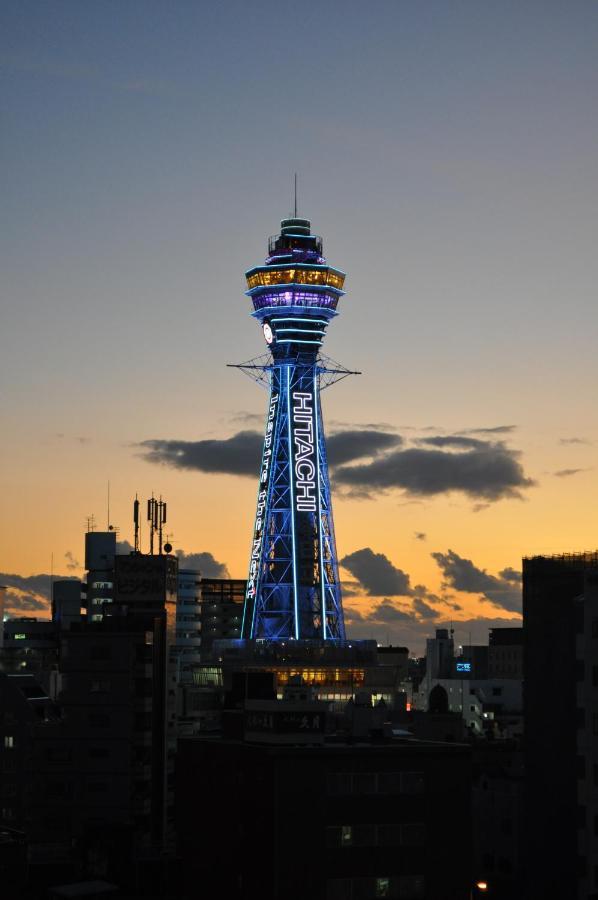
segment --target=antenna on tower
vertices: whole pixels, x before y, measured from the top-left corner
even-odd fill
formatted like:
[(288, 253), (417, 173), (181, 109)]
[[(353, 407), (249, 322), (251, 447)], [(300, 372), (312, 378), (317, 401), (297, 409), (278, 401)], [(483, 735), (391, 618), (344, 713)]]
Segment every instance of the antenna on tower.
[(108, 479), (107, 486), (107, 530), (111, 530), (110, 523), (110, 482)]
[(147, 518), (150, 523), (150, 554), (153, 555), (154, 551), (154, 537), (156, 532), (158, 532), (159, 542), (158, 554), (162, 554), (162, 544), (163, 526), (166, 522), (167, 506), (166, 502), (162, 500), (162, 496), (158, 501), (153, 495), (151, 499), (147, 501)]
[(294, 218), (297, 218), (297, 173), (295, 173), (294, 176)]
[(134, 510), (134, 547), (135, 553), (139, 553), (139, 502), (137, 493), (133, 504)]
[(162, 500), (161, 496), (158, 505), (158, 516), (159, 538), (159, 553), (162, 554), (163, 550), (163, 526), (166, 522), (166, 513), (167, 507), (166, 502)]

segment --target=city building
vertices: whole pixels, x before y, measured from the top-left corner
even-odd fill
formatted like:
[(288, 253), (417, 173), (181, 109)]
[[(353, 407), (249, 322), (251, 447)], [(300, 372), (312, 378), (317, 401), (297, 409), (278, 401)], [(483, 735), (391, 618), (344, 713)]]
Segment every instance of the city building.
[(113, 591), (114, 569), (116, 553), (116, 530), (110, 530), (103, 532), (89, 530), (85, 535), (85, 560), (86, 578), (83, 584), (83, 592), (82, 597), (88, 621), (93, 622), (101, 622), (105, 614), (110, 614), (110, 605), (113, 601)]
[(79, 580), (69, 579), (60, 579), (52, 582), (51, 605), (52, 620), (58, 631), (69, 629), (73, 623), (79, 623), (82, 619), (82, 584)]
[(26, 616), (5, 619), (1, 626), (3, 645), (0, 649), (0, 671), (13, 674), (32, 674), (44, 684), (45, 690), (50, 690), (51, 673), (56, 669), (58, 660), (58, 638), (57, 629), (52, 621), (35, 617)]
[(201, 586), (200, 627), (201, 637), (201, 658), (204, 663), (211, 659), (214, 642), (225, 639), (235, 640), (241, 638), (241, 627), (243, 615), (243, 607), (247, 583), (244, 579), (227, 579), (203, 578)]
[(595, 663), (598, 651), (598, 552), (531, 557), (523, 560), (524, 668), (524, 709), (525, 807), (524, 852), (528, 890), (532, 896), (576, 897), (585, 900), (598, 896), (598, 667)]
[[(432, 711), (436, 713), (461, 713), (468, 729), (475, 735), (490, 734), (494, 737), (514, 737), (521, 734), (523, 727), (523, 717), (522, 680), (514, 678), (488, 678), (490, 646), (464, 645), (461, 656), (456, 656), (452, 634), (446, 629), (437, 629), (434, 637), (426, 640), (426, 671), (412, 697), (413, 707), (420, 711)], [(517, 639), (509, 635), (508, 640)], [(522, 629), (511, 629), (518, 632)]]
[[(471, 900), (470, 748), (463, 745), (363, 736), (354, 742), (327, 734), (322, 705), (301, 697), (295, 701), (247, 700), (242, 710), (242, 728), (237, 737), (181, 739), (177, 775), (186, 788), (177, 797), (177, 834), (186, 887), (201, 884), (204, 892), (221, 896), (329, 900), (387, 897), (438, 900)], [(202, 832), (200, 853), (197, 848), (197, 809), (210, 809), (209, 824)]]
[(523, 645), (524, 635), (523, 628), (496, 628), (490, 629), (489, 636), (488, 659), (488, 677), (493, 678), (523, 681)]
[(191, 683), (193, 679), (193, 669), (200, 661), (201, 632), (202, 628), (201, 615), (202, 581), (200, 570), (184, 569), (178, 569), (178, 579), (176, 617), (175, 652), (177, 660), (177, 684)]

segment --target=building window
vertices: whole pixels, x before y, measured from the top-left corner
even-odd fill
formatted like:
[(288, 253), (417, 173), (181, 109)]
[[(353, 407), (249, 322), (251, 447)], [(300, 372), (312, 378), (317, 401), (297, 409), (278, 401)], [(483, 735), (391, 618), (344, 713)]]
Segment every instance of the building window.
[(336, 795), (337, 794), (351, 794), (352, 780), (351, 773), (343, 772), (337, 772), (335, 773), (328, 773), (327, 780), (327, 790), (328, 794)]
[(103, 619), (103, 615), (98, 613), (94, 613), (91, 617), (91, 621), (94, 622), (101, 622)]
[(399, 847), (401, 842), (401, 826), (398, 824), (384, 824), (382, 825), (378, 825), (377, 832), (377, 845), (384, 847)]
[(106, 693), (110, 691), (111, 686), (111, 682), (108, 680), (92, 680), (90, 684), (90, 693)]
[(90, 759), (101, 759), (109, 757), (109, 752), (108, 748), (102, 747), (92, 747), (88, 749), (88, 755)]
[(378, 785), (379, 793), (386, 794), (396, 795), (401, 793), (401, 772), (381, 772), (378, 776)]
[(106, 714), (96, 713), (91, 713), (88, 718), (89, 725), (93, 727), (110, 727), (110, 716)]
[(380, 898), (391, 897), (391, 885), (390, 878), (386, 877), (377, 877), (375, 885), (375, 897)]
[(353, 792), (357, 794), (375, 794), (377, 789), (377, 779), (375, 773), (362, 773), (361, 772), (353, 774)]
[(352, 881), (348, 878), (341, 878), (328, 880), (326, 886), (326, 900), (352, 900)]
[(401, 783), (402, 793), (410, 795), (421, 794), (424, 792), (424, 775), (420, 772), (403, 772), (401, 775)]
[(410, 847), (423, 846), (425, 842), (426, 832), (424, 823), (409, 823), (401, 825), (401, 845)]
[(89, 782), (87, 785), (87, 789), (88, 793), (103, 793), (108, 791), (109, 787), (108, 783), (104, 782)]
[(113, 587), (113, 583), (108, 581), (98, 581), (92, 583), (92, 588), (97, 589), (110, 589)]
[(4, 745), (5, 749), (14, 749), (15, 744), (14, 737), (15, 736), (9, 735), (5, 735), (4, 738)]
[(46, 757), (48, 761), (57, 762), (71, 762), (71, 752), (70, 748), (54, 747), (52, 748), (48, 748), (46, 752)]
[(96, 645), (91, 647), (90, 654), (90, 659), (97, 661), (103, 660), (107, 660), (111, 658), (111, 650), (110, 646), (106, 644), (107, 645)]
[(399, 877), (398, 882), (398, 896), (407, 900), (418, 900), (425, 897), (425, 880), (423, 875), (409, 875)]

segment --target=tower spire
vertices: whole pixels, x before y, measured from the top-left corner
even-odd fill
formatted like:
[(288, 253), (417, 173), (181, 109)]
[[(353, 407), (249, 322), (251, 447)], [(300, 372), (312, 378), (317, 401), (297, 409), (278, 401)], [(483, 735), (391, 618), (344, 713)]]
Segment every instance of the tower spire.
[(298, 214), (297, 209), (297, 174), (295, 171), (294, 178), (294, 218), (296, 219)]

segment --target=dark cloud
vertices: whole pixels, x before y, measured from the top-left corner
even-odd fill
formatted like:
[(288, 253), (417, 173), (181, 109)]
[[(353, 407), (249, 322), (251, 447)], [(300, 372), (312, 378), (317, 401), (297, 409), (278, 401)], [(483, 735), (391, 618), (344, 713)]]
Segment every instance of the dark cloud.
[(383, 644), (389, 642), (395, 645), (408, 646), (411, 655), (422, 655), (425, 651), (425, 638), (433, 636), (437, 627), (455, 628), (455, 640), (457, 644), (470, 642), (477, 643), (488, 643), (488, 629), (506, 627), (521, 627), (521, 618), (478, 617), (458, 620), (416, 618), (415, 616), (401, 615), (405, 610), (390, 610), (386, 604), (391, 604), (389, 600), (385, 602), (381, 617), (377, 618), (377, 606), (363, 614), (362, 610), (352, 609), (346, 617), (347, 632), (350, 639), (374, 639)]
[(366, 547), (346, 556), (339, 561), (341, 566), (348, 570), (362, 585), (366, 594), (371, 595), (409, 596), (412, 592), (409, 575), (394, 566), (384, 554), (376, 553), (370, 548)]
[(421, 620), (431, 620), (439, 617), (440, 613), (422, 599), (416, 596), (413, 601), (413, 607), (417, 617)]
[(412, 614), (387, 597), (375, 606), (368, 617), (369, 620), (381, 623), (411, 622), (414, 619)]
[(255, 431), (243, 430), (227, 439), (209, 439), (197, 441), (157, 440), (146, 440), (139, 445), (145, 460), (149, 462), (160, 463), (176, 468), (194, 470), (211, 473), (223, 473), (251, 477), (255, 478), (263, 446), (263, 435)]
[(415, 539), (419, 541), (426, 541), (427, 539), (427, 534), (423, 532), (419, 532), (415, 531), (414, 534)]
[(0, 573), (0, 585), (7, 587), (5, 598), (5, 608), (6, 612), (18, 615), (42, 612), (48, 614), (50, 610), (51, 581), (72, 580), (68, 578), (42, 573), (30, 576), (24, 576), (8, 573)]
[(448, 439), (453, 447), (468, 447), (457, 452), (440, 449), (414, 448), (397, 450), (369, 463), (353, 466), (343, 466), (335, 471), (335, 481), (362, 496), (374, 492), (401, 489), (412, 495), (421, 496), (431, 496), (454, 491), (460, 491), (477, 500), (494, 501), (504, 498), (521, 498), (521, 490), (531, 486), (535, 483), (526, 476), (519, 460), (519, 452), (509, 448), (503, 443), (476, 441), (475, 445), (470, 444), (473, 439), (461, 439), (468, 441), (467, 445), (454, 443), (458, 439), (454, 437)]
[(264, 413), (260, 414), (243, 411), (233, 413), (230, 417), (230, 421), (234, 423), (239, 423), (248, 426), (253, 426), (262, 425), (265, 417)]
[(569, 477), (589, 470), (582, 468), (565, 468), (567, 469), (558, 470), (553, 473), (556, 477), (562, 478)]
[(49, 613), (50, 605), (48, 600), (29, 594), (19, 593), (9, 590), (6, 593), (5, 609), (7, 613), (16, 615), (42, 612)]
[(229, 578), (230, 576), (226, 564), (217, 561), (211, 552), (186, 553), (181, 550), (175, 551), (179, 561), (179, 568), (190, 569), (198, 569), (204, 578)]
[[(335, 431), (329, 437), (327, 443), (329, 461), (337, 484), (348, 489), (353, 496), (369, 497), (371, 493), (398, 489), (413, 497), (429, 496), (459, 491), (479, 501), (492, 502), (504, 498), (520, 498), (522, 490), (535, 484), (526, 475), (519, 460), (520, 453), (499, 441), (489, 441), (463, 435), (433, 435), (419, 439), (417, 447), (403, 448), (403, 438), (396, 433), (372, 426)], [(263, 434), (253, 430), (244, 430), (224, 439), (206, 439), (198, 441), (183, 441), (160, 439), (147, 440), (138, 445), (145, 460), (181, 469), (234, 475), (255, 478), (262, 450)], [(353, 465), (347, 463), (370, 457), (368, 461)]]
[(522, 580), (522, 573), (520, 570), (516, 570), (511, 567), (507, 567), (498, 573), (499, 577), (507, 581), (515, 583), (521, 584)]
[(14, 588), (21, 592), (48, 599), (50, 598), (50, 589), (51, 581), (66, 580), (73, 580), (70, 578), (65, 578), (61, 576), (54, 576), (45, 573), (29, 576), (23, 576), (15, 574), (0, 573), (0, 584), (10, 588)]
[(586, 438), (578, 437), (572, 437), (568, 438), (560, 438), (560, 444), (567, 445), (590, 445), (594, 442)]
[(466, 435), (469, 434), (509, 434), (516, 430), (516, 425), (501, 425), (499, 426), (475, 428), (464, 429), (461, 433)]
[(128, 555), (134, 551), (134, 547), (128, 540), (116, 541), (116, 555)]
[[(212, 553), (207, 551), (191, 553), (187, 553), (181, 549), (175, 551), (178, 558), (180, 568), (192, 569), (199, 570), (204, 578), (228, 578), (230, 577), (227, 565), (216, 560)], [(118, 555), (126, 555), (132, 552), (134, 548), (127, 540), (122, 541), (118, 541), (116, 546)]]
[(521, 608), (521, 589), (514, 579), (515, 570), (507, 568), (508, 578), (502, 575), (494, 576), (474, 565), (472, 561), (461, 557), (456, 553), (449, 549), (446, 554), (436, 552), (431, 554), (437, 563), (442, 572), (446, 585), (456, 590), (480, 595), (485, 600), (500, 608), (513, 612), (519, 612)]
[(72, 571), (77, 570), (81, 568), (79, 561), (76, 559), (71, 551), (67, 551), (64, 555), (66, 560), (66, 566), (67, 570)]
[(348, 430), (353, 431), (370, 430), (394, 432), (397, 428), (393, 424), (385, 422), (361, 423), (348, 422), (334, 419), (329, 420), (329, 426), (334, 430)]
[(419, 445), (423, 444), (442, 448), (447, 447), (451, 447), (461, 449), (476, 449), (488, 446), (488, 442), (478, 438), (474, 438), (461, 435), (437, 435), (421, 438), (417, 442)]
[(357, 581), (353, 581), (343, 580), (341, 585), (343, 597), (359, 596), (363, 596), (364, 591), (362, 585)]
[[(200, 471), (210, 473), (222, 473), (256, 478), (263, 445), (263, 433), (251, 430), (243, 430), (226, 439), (207, 439), (198, 441), (148, 440), (139, 444), (144, 459), (149, 462), (160, 463), (176, 468)], [(402, 443), (402, 438), (396, 434), (369, 428), (340, 431), (332, 434), (327, 438), (327, 452), (331, 467), (362, 458), (375, 456)]]
[(366, 457), (377, 456), (382, 452), (402, 444), (402, 438), (398, 435), (382, 431), (365, 429), (363, 430), (348, 430), (334, 433), (327, 438), (327, 453), (330, 465), (334, 467), (350, 461)]

